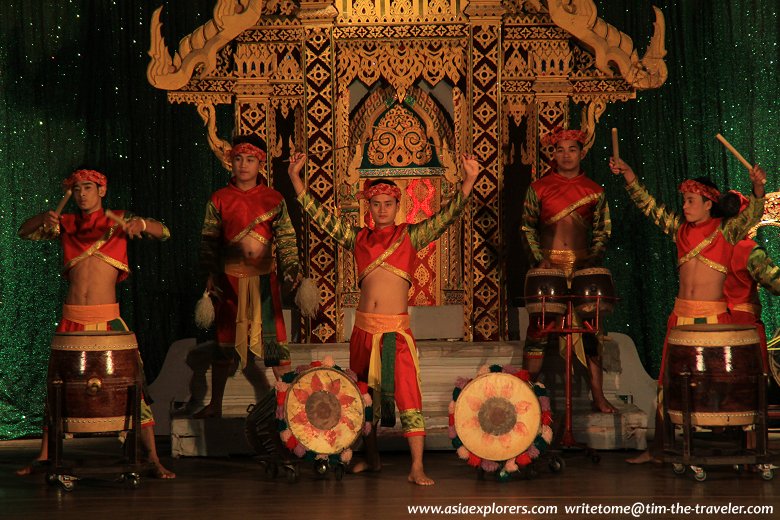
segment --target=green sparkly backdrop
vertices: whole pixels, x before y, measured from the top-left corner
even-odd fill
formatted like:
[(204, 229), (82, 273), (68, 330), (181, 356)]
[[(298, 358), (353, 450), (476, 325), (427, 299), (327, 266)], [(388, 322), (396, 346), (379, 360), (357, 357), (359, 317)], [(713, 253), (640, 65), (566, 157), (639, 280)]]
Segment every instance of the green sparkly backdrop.
[[(163, 3), (166, 41), (174, 42), (210, 17), (213, 0), (92, 0), (3, 0), (0, 4), (0, 322), (0, 440), (39, 433), (49, 341), (57, 321), (65, 284), (58, 275), (61, 259), (57, 243), (29, 243), (16, 238), (16, 229), (26, 217), (53, 207), (59, 198), (59, 182), (75, 167), (85, 165), (105, 171), (109, 177), (108, 207), (125, 208), (163, 220), (172, 230), (173, 238), (167, 243), (133, 243), (130, 251), (133, 274), (118, 290), (124, 318), (138, 335), (149, 378), (157, 375), (171, 341), (196, 334), (190, 320), (194, 303), (200, 292), (194, 271), (203, 206), (209, 193), (226, 180), (207, 146), (199, 119), (191, 107), (169, 107), (164, 93), (149, 87), (145, 78), (151, 12)], [(614, 232), (607, 259), (623, 299), (608, 328), (631, 335), (651, 375), (657, 372), (666, 320), (676, 288), (674, 244), (648, 223), (628, 202), (620, 179), (613, 178), (606, 167), (610, 126), (621, 129), (621, 153), (658, 197), (676, 205), (678, 182), (688, 175), (710, 174), (720, 184), (748, 191), (745, 170), (725, 153), (712, 136), (721, 131), (745, 156), (767, 166), (770, 190), (780, 188), (779, 161), (772, 137), (778, 134), (778, 15), (775, 1), (654, 1), (666, 13), (669, 80), (660, 90), (640, 93), (637, 101), (610, 106), (600, 121), (596, 144), (585, 165), (592, 176), (606, 187), (612, 209)], [(600, 16), (634, 37), (635, 44), (643, 51), (653, 24), (650, 3), (644, 0), (599, 1)], [(777, 328), (780, 302), (764, 298), (767, 330)], [(777, 232), (770, 232), (768, 246), (773, 257), (780, 258)]]

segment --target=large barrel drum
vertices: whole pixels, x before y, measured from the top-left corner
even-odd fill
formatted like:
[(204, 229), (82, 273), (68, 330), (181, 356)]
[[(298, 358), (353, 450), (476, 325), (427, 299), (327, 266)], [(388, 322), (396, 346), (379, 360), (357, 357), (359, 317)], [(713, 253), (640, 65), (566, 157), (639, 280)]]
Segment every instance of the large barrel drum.
[(691, 424), (702, 426), (740, 426), (754, 424), (758, 414), (758, 389), (763, 380), (761, 345), (757, 331), (753, 326), (732, 324), (701, 324), (674, 327), (668, 336), (667, 365), (664, 371), (664, 397), (671, 422), (675, 424), (683, 424), (683, 396), (680, 384), (682, 375), (688, 375), (690, 383), (690, 398)]
[(574, 271), (571, 283), (571, 292), (574, 296), (573, 303), (575, 311), (584, 319), (594, 318), (599, 313), (601, 317), (611, 313), (614, 309), (615, 291), (611, 273), (607, 268), (588, 268)]
[(130, 398), (130, 388), (138, 384), (139, 392), (142, 380), (139, 367), (139, 357), (136, 337), (132, 332), (120, 331), (101, 331), (94, 332), (56, 333), (52, 341), (48, 374), (49, 406), (50, 413), (54, 413), (54, 382), (62, 382), (62, 411), (63, 431), (76, 433), (89, 432), (106, 432), (131, 429), (134, 405)]

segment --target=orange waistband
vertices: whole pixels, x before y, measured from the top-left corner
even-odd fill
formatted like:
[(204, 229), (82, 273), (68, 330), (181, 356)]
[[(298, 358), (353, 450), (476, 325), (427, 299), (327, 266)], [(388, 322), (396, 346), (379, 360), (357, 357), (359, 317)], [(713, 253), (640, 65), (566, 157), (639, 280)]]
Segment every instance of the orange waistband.
[(762, 310), (761, 305), (749, 303), (741, 303), (733, 305), (732, 310), (736, 311), (740, 311), (750, 313), (756, 316), (760, 315)]
[(393, 315), (385, 314), (378, 314), (356, 311), (355, 316), (355, 322), (354, 326), (363, 330), (372, 335), (377, 334), (391, 332), (403, 332), (410, 328), (410, 319), (408, 314)]
[(269, 257), (269, 258), (263, 260), (260, 265), (251, 265), (241, 262), (226, 262), (224, 268), (225, 274), (238, 278), (244, 278), (263, 275), (271, 273), (273, 269), (273, 259)]
[(548, 260), (553, 268), (561, 269), (566, 272), (567, 277), (571, 277), (574, 269), (578, 261), (587, 258), (588, 254), (588, 250), (569, 250), (541, 249), (543, 257)]
[(113, 304), (91, 305), (79, 305), (63, 304), (62, 318), (80, 324), (86, 324), (108, 322), (116, 319), (120, 317), (119, 304), (114, 302)]
[(675, 298), (675, 302), (673, 312), (679, 317), (689, 317), (694, 318), (699, 317), (716, 316), (727, 312), (727, 306), (726, 302), (722, 300), (716, 301), (706, 301), (688, 300), (679, 298)]

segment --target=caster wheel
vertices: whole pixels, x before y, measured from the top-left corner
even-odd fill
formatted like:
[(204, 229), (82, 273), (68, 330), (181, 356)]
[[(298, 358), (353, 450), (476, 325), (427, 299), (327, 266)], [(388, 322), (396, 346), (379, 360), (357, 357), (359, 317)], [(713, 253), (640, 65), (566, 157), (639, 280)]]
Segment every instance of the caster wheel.
[(327, 474), (328, 470), (328, 462), (325, 460), (317, 460), (314, 464), (314, 469), (315, 473), (319, 476), (323, 476)]
[(762, 479), (766, 481), (772, 481), (774, 477), (774, 473), (772, 469), (766, 469), (768, 470), (764, 470), (761, 474)]
[(740, 464), (737, 464), (733, 465), (733, 468), (737, 474), (742, 474), (744, 471), (744, 466)]
[(707, 476), (706, 472), (702, 469), (700, 469), (694, 473), (694, 479), (698, 482), (703, 482), (706, 480)]
[(58, 476), (54, 474), (50, 473), (46, 473), (46, 481), (48, 485), (54, 485), (58, 483)]
[(278, 475), (279, 469), (277, 463), (269, 462), (264, 463), (265, 468), (265, 474), (271, 479), (275, 479)]
[(339, 464), (334, 468), (335, 477), (337, 481), (341, 481), (343, 479), (345, 472), (345, 467), (343, 464)]
[(70, 477), (66, 475), (57, 475), (57, 482), (60, 488), (61, 489), (66, 492), (70, 492), (74, 490), (75, 486), (75, 480)]
[(680, 464), (673, 464), (673, 465), (672, 469), (674, 474), (678, 475), (682, 475), (685, 473), (686, 469), (684, 465)]
[(565, 462), (561, 457), (553, 456), (549, 462), (549, 469), (554, 473), (560, 473), (565, 467)]

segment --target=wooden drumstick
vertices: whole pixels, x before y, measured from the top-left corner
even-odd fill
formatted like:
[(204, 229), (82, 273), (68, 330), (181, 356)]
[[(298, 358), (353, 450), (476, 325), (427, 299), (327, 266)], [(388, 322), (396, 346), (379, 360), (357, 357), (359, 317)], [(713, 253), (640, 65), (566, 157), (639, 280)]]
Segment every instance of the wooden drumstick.
[[(720, 133), (716, 134), (716, 138), (746, 167), (749, 171), (753, 169), (753, 165), (750, 164)], [(766, 184), (766, 179), (763, 179), (762, 184)]]
[(612, 127), (612, 139), (613, 157), (615, 160), (619, 159), (619, 147), (618, 132), (617, 128)]
[(59, 216), (67, 203), (72, 194), (72, 190), (71, 189), (67, 189), (64, 194), (54, 211), (54, 213), (58, 215)]
[(118, 224), (123, 227), (123, 230), (126, 226), (126, 222), (124, 220), (109, 209), (108, 208), (105, 212), (106, 217), (107, 217), (113, 220)]

